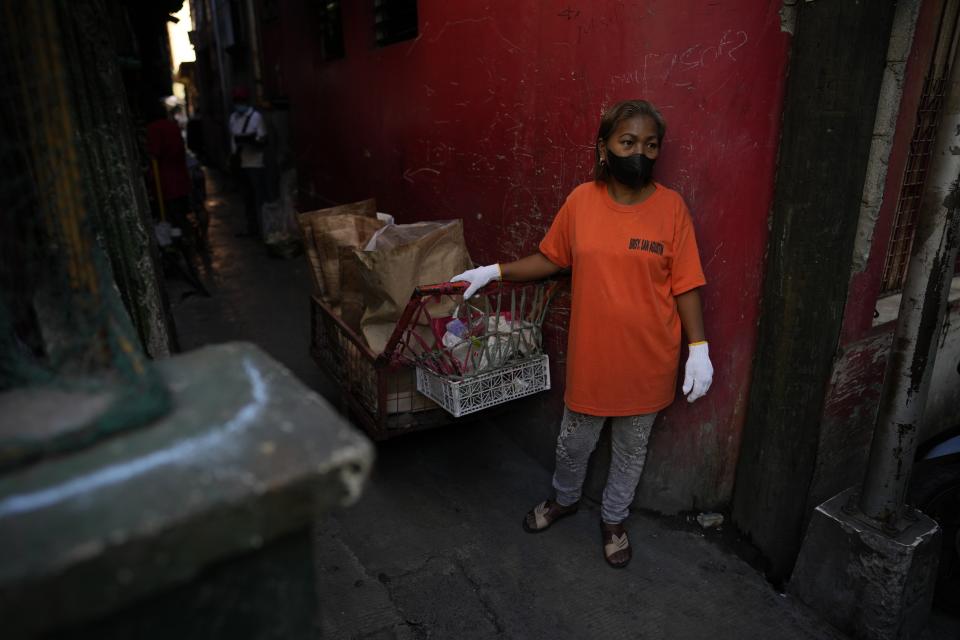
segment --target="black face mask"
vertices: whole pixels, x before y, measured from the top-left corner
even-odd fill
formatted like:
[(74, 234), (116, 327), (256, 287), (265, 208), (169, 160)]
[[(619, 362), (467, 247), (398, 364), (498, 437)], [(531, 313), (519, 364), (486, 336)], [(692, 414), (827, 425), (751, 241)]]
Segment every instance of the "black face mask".
[(607, 148), (606, 158), (611, 176), (625, 186), (635, 189), (639, 189), (650, 182), (655, 161), (641, 153), (623, 157), (616, 154)]

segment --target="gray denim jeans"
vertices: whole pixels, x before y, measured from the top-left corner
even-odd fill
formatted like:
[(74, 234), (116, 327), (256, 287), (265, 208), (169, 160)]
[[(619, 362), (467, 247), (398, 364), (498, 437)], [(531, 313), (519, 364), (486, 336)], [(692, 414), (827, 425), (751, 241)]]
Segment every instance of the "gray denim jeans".
[[(606, 485), (602, 497), (601, 519), (607, 524), (618, 524), (627, 518), (644, 465), (650, 432), (657, 413), (611, 418), (612, 457)], [(556, 449), (556, 468), (553, 480), (557, 503), (564, 506), (572, 504), (580, 498), (589, 458), (597, 443), (603, 426), (607, 418), (579, 413), (565, 407)]]

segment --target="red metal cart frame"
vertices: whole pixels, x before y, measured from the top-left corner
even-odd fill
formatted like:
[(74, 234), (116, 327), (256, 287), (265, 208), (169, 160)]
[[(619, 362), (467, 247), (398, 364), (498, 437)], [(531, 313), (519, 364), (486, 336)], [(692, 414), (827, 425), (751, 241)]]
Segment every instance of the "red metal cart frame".
[[(403, 354), (410, 351), (410, 323), (421, 316), (424, 301), (431, 298), (461, 295), (467, 287), (466, 283), (445, 283), (418, 287), (414, 292), (382, 354), (373, 353), (361, 336), (344, 322), (327, 303), (314, 294), (311, 299), (311, 336), (310, 353), (319, 366), (339, 384), (341, 392), (341, 409), (350, 415), (373, 440), (381, 440), (433, 427), (469, 420), (471, 416), (455, 418), (417, 391), (417, 370)], [(493, 283), (478, 294), (495, 296), (506, 288), (528, 286), (518, 283)], [(546, 295), (541, 297), (543, 308), (538, 310), (540, 323), (557, 282), (552, 281), (544, 285), (548, 290)]]

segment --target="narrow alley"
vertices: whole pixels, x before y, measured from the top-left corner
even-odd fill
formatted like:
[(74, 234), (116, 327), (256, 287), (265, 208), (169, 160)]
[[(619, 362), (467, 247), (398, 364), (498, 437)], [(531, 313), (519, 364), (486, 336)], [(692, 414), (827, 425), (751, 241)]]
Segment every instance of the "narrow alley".
[(600, 640), (958, 640), (960, 631), (960, 0), (801, 2), (795, 0), (450, 2), (446, 0), (34, 0), (2, 3), (0, 38), (0, 501), (0, 635), (16, 640)]
[[(333, 639), (412, 638), (468, 639), (501, 638), (772, 638), (843, 638), (786, 594), (778, 594), (757, 571), (701, 533), (698, 526), (637, 512), (628, 520), (637, 553), (626, 571), (611, 570), (602, 559), (598, 507), (594, 504), (543, 534), (531, 535), (521, 529), (521, 516), (550, 490), (550, 473), (526, 454), (492, 422), (480, 419), (472, 423), (422, 432), (378, 445), (375, 468), (358, 503), (322, 519), (314, 540), (321, 637)], [(336, 388), (307, 355), (310, 284), (306, 256), (284, 259), (270, 257), (260, 243), (236, 235), (243, 227), (239, 200), (223, 182), (210, 181), (211, 240), (213, 251), (210, 298), (194, 295), (183, 281), (168, 280), (181, 347), (190, 349), (225, 340), (246, 340), (257, 344), (336, 405)]]

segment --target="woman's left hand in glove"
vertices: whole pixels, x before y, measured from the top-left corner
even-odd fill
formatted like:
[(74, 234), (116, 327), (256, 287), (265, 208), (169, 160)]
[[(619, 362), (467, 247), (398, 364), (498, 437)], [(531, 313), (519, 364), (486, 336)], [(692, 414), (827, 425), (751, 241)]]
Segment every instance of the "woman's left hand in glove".
[(692, 403), (707, 393), (712, 383), (713, 375), (713, 367), (709, 357), (708, 343), (705, 341), (691, 344), (690, 343), (688, 356), (685, 367), (685, 375), (682, 390), (688, 401)]

